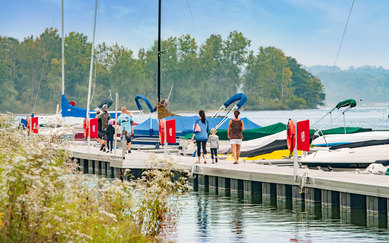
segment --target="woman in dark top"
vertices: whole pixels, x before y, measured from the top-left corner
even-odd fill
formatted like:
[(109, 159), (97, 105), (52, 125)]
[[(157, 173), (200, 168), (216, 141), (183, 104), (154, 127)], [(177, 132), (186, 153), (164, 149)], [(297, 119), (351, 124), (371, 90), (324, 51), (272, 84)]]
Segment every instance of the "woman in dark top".
[(230, 121), (228, 128), (227, 134), (230, 141), (232, 152), (235, 160), (234, 164), (238, 164), (239, 159), (240, 155), (240, 149), (243, 137), (242, 133), (244, 130), (244, 125), (243, 121), (238, 118), (240, 113), (237, 109), (234, 113), (235, 118)]

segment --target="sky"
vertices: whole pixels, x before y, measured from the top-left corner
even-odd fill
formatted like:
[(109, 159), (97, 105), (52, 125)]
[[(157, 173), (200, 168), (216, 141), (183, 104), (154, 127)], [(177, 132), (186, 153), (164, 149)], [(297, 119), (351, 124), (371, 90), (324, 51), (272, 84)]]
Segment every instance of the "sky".
[[(191, 34), (200, 46), (211, 34), (221, 34), (224, 40), (231, 31), (236, 30), (243, 33), (245, 37), (251, 40), (251, 49), (257, 52), (260, 46), (274, 46), (284, 51), (287, 56), (291, 56), (304, 66), (323, 65), (334, 65), (350, 9), (353, 1), (349, 0), (162, 0), (162, 38)], [(389, 68), (389, 0), (355, 0), (348, 26), (336, 65), (342, 68), (358, 67), (366, 65)], [(149, 49), (157, 37), (158, 0), (98, 0), (96, 43), (104, 42), (110, 45), (117, 43), (137, 52), (141, 48)], [(48, 27), (55, 27), (61, 31), (61, 0), (0, 0), (0, 36), (14, 37), (20, 40), (28, 36), (38, 36)], [(91, 42), (92, 35), (95, 0), (65, 0), (65, 34), (75, 31), (86, 34)]]

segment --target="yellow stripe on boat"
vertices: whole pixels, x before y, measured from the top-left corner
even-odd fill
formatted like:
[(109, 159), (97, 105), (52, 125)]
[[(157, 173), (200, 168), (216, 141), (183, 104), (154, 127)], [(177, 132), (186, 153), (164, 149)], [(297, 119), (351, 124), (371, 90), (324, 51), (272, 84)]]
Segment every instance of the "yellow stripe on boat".
[[(270, 153), (260, 155), (252, 157), (247, 157), (243, 158), (247, 161), (256, 160), (267, 160), (282, 159), (288, 157), (289, 157), (289, 150), (285, 149), (287, 150), (277, 150)], [(225, 159), (228, 161), (233, 161), (234, 159), (232, 155), (233, 154), (229, 154), (229, 157)], [(298, 150), (298, 155), (302, 155), (303, 153), (302, 151)]]

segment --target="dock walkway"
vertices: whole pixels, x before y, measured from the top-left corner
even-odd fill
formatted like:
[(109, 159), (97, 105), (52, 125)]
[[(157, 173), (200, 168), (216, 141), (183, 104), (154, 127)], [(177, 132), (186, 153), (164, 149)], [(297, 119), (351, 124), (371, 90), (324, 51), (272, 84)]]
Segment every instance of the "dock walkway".
[(211, 164), (211, 158), (207, 160), (208, 164), (196, 164), (197, 158), (171, 154), (167, 155), (135, 150), (125, 156), (124, 160), (119, 149), (117, 155), (101, 152), (98, 147), (91, 146), (89, 152), (86, 146), (73, 145), (67, 148), (71, 153), (71, 157), (77, 160), (83, 173), (98, 174), (109, 177), (120, 178), (124, 169), (131, 169), (137, 177), (144, 169), (155, 168), (164, 168), (168, 167), (173, 170), (179, 172), (186, 170), (193, 174), (192, 181), (195, 187), (202, 188), (220, 194), (228, 193), (237, 195), (241, 193), (250, 198), (258, 196), (264, 201), (269, 201), (275, 199), (279, 207), (289, 200), (307, 205), (318, 205), (324, 207), (337, 207), (347, 218), (351, 217), (355, 210), (362, 210), (366, 212), (367, 220), (369, 225), (382, 225), (382, 216), (387, 227), (389, 216), (389, 176), (358, 173), (354, 171), (346, 172), (332, 172), (299, 168), (295, 179), (293, 167), (289, 166), (266, 165), (250, 162), (242, 162), (235, 166), (231, 161), (221, 160), (215, 164)]

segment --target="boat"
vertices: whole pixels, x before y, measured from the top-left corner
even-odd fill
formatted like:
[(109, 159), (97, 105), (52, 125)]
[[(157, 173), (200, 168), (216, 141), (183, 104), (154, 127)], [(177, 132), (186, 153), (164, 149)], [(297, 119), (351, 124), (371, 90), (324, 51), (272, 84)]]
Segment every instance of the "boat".
[(344, 168), (366, 168), (371, 164), (377, 161), (384, 160), (389, 160), (389, 143), (378, 145), (357, 147), (349, 148), (351, 147), (333, 149), (327, 148), (317, 150), (301, 158), (299, 162), (303, 165), (307, 165), (309, 167), (315, 167), (319, 166), (321, 167)]
[[(181, 137), (188, 138), (185, 136), (191, 136), (193, 133), (193, 125), (198, 118), (200, 117), (196, 116), (179, 116), (171, 112), (164, 107), (158, 107), (158, 117), (154, 117), (152, 116), (155, 112), (150, 103), (144, 96), (138, 95), (135, 97), (135, 101), (139, 110), (143, 115), (143, 109), (139, 101), (142, 100), (146, 103), (150, 111), (150, 117), (142, 123), (138, 125), (134, 128), (135, 137), (144, 136), (158, 136), (159, 132), (159, 119), (163, 118), (167, 120), (175, 119), (176, 123), (176, 136)], [(221, 116), (206, 117), (210, 127), (211, 128), (219, 127), (219, 129), (225, 130), (228, 128), (228, 124), (231, 119), (227, 117), (230, 111), (225, 115)], [(247, 99), (246, 95), (239, 93), (233, 96), (225, 102), (223, 106), (227, 108), (235, 102), (239, 102), (230, 110), (237, 110), (241, 108)], [(245, 128), (251, 130), (260, 128), (260, 126), (247, 118), (242, 118), (245, 125)], [(170, 116), (165, 116), (168, 114)]]
[(364, 142), (372, 140), (382, 140), (389, 139), (389, 131), (370, 131), (366, 132), (360, 132), (349, 134), (330, 134), (321, 136), (314, 139), (311, 144), (316, 147), (323, 146), (329, 147), (344, 144), (348, 144), (358, 142)]

